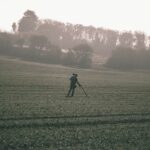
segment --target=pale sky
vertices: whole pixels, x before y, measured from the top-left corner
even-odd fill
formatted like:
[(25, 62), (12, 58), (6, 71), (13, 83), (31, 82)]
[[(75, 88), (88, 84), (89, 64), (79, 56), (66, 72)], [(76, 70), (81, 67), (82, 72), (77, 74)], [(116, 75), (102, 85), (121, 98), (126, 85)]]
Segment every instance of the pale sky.
[(22, 17), (24, 12), (28, 9), (35, 11), (36, 15), (41, 19), (51, 19), (67, 23), (67, 22), (75, 24), (92, 25), (96, 27), (100, 27), (118, 30), (121, 31), (128, 30), (135, 31), (135, 30), (139, 31), (144, 32), (150, 35), (150, 0), (1, 0), (0, 5), (0, 30), (11, 31), (11, 26), (13, 22), (18, 22)]

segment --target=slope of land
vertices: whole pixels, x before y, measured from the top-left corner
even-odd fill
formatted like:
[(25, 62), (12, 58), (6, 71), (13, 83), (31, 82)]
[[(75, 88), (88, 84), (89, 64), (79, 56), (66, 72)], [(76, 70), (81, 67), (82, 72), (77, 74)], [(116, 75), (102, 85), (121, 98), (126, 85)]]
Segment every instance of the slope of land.
[[(37, 150), (54, 149), (62, 149), (66, 150), (75, 149), (94, 149), (92, 150), (101, 149), (124, 149), (143, 149), (148, 150), (150, 146), (150, 80), (149, 75), (150, 71), (124, 71), (117, 71), (104, 69), (102, 70), (78, 69), (55, 65), (50, 65), (23, 61), (0, 56), (0, 150), (11, 149), (33, 149)], [(74, 72), (79, 74), (79, 80), (85, 89), (89, 96), (87, 98), (80, 87), (76, 89), (75, 97), (71, 98), (67, 98), (65, 97), (69, 84), (69, 77)]]

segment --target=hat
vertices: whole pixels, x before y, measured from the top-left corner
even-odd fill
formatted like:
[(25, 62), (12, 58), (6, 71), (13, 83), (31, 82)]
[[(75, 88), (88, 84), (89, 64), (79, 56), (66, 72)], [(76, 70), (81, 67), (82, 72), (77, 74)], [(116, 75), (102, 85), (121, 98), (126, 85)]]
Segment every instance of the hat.
[(78, 76), (78, 74), (74, 73), (71, 75)]

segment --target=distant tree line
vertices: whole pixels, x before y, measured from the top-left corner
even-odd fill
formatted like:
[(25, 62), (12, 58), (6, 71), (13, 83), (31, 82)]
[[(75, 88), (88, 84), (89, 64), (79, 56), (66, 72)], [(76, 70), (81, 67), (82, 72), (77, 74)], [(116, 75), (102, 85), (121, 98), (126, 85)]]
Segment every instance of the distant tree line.
[(109, 58), (105, 65), (105, 66), (109, 67), (118, 68), (150, 68), (149, 60), (150, 43), (150, 38), (141, 32), (132, 32), (128, 31), (120, 32), (108, 29), (100, 28), (96, 28), (92, 26), (75, 25), (68, 23), (66, 24), (61, 22), (55, 21), (49, 20), (51, 19), (40, 20), (34, 11), (28, 10), (23, 14), (23, 16), (18, 23), (13, 22), (12, 26), (13, 34), (5, 33), (0, 32), (0, 53), (7, 54), (19, 57), (23, 59), (48, 63), (62, 64), (72, 66), (87, 68), (92, 66), (92, 54), (95, 53), (102, 56), (106, 56)]
[(87, 44), (86, 43), (78, 45), (70, 49), (65, 49), (68, 51), (64, 52), (63, 52), (61, 48), (58, 46), (51, 43), (46, 36), (40, 35), (31, 34), (29, 35), (13, 34), (2, 32), (0, 32), (0, 54), (15, 57), (17, 57), (24, 60), (34, 61), (38, 62), (56, 64), (61, 64), (69, 66), (73, 66), (78, 67), (87, 68), (91, 67), (92, 61), (92, 48)]
[(120, 69), (150, 69), (150, 48), (149, 50), (143, 49), (137, 50), (129, 48), (119, 47), (117, 49), (113, 51), (112, 55), (108, 60), (105, 65), (106, 66), (111, 68)]
[(82, 44), (86, 43), (91, 46), (94, 51), (94, 52), (99, 53), (104, 56), (110, 56), (112, 51), (118, 47), (118, 46), (123, 47), (129, 48), (140, 49), (149, 48), (150, 46), (150, 37), (146, 36), (144, 33), (135, 31), (134, 33), (129, 31), (120, 32), (108, 29), (100, 28), (96, 28), (92, 26), (85, 26), (78, 24), (74, 25), (69, 23), (64, 23), (56, 21), (53, 21), (49, 19), (42, 20), (38, 19), (38, 17), (35, 13), (34, 11), (28, 10), (24, 13), (24, 15), (23, 16), (17, 24), (15, 23), (12, 24), (13, 31), (23, 34), (31, 33), (43, 35), (47, 37), (52, 43), (60, 47), (61, 48), (71, 48), (76, 46)]

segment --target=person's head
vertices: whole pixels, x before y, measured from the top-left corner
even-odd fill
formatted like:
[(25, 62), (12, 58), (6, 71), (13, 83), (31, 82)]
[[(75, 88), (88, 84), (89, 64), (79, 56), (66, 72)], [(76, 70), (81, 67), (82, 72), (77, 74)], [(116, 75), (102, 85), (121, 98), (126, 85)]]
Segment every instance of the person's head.
[(73, 76), (77, 77), (78, 75), (79, 74), (73, 73)]

